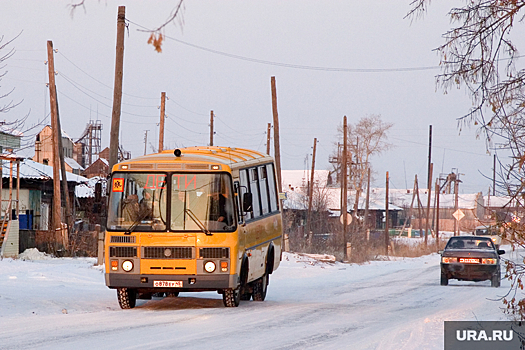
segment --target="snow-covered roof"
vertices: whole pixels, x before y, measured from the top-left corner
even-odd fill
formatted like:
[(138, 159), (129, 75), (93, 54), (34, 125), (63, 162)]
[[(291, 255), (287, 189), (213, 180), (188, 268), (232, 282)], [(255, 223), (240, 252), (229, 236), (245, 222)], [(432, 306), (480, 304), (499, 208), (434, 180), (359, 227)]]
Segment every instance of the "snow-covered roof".
[(105, 190), (106, 183), (106, 179), (98, 176), (93, 176), (95, 177), (90, 178), (84, 183), (77, 185), (75, 189), (75, 196), (78, 198), (93, 198), (95, 195), (95, 187), (96, 183), (101, 182), (102, 182), (102, 194), (106, 193), (106, 188)]
[(23, 135), (23, 133), (15, 129), (8, 126), (9, 125), (0, 124), (0, 132), (14, 136), (18, 137), (22, 137)]
[(77, 169), (82, 171), (85, 169), (72, 158), (66, 157), (64, 159), (65, 163), (66, 163), (73, 169), (77, 170)]
[[(413, 189), (389, 189), (389, 196), (390, 202), (400, 207), (410, 207), (414, 193)], [(458, 194), (458, 207), (464, 209), (475, 209), (478, 205), (478, 198), (483, 195), (480, 193), (471, 193), (467, 194)], [(440, 194), (439, 198), (440, 208), (455, 208), (455, 194)], [(372, 188), (370, 196), (376, 198), (385, 198), (385, 188)], [(428, 199), (427, 195), (428, 189), (419, 189), (419, 197), (422, 204), (426, 207)], [(431, 191), (431, 205), (434, 206), (435, 193)], [(417, 195), (414, 199), (414, 206), (417, 207)], [(483, 204), (482, 200), (480, 204)]]
[(515, 203), (518, 202), (510, 196), (487, 196), (485, 199), (485, 205), (486, 207), (495, 208), (500, 208), (507, 207), (511, 208), (515, 207), (520, 204)]
[[(308, 205), (306, 193), (308, 183), (310, 179), (310, 171), (304, 170), (282, 170), (282, 189), (287, 195), (287, 199), (283, 203), (284, 209), (306, 210)], [(328, 170), (316, 170), (314, 179), (320, 189), (317, 191), (322, 193), (330, 210), (340, 211), (341, 193), (341, 189), (337, 187), (327, 187)], [(413, 189), (389, 189), (389, 210), (399, 210), (410, 207), (414, 193)], [(385, 210), (385, 202), (386, 188), (371, 188), (370, 193), (369, 210)], [(473, 209), (477, 208), (479, 199), (482, 206), (483, 204), (482, 193), (473, 193), (471, 194), (459, 194), (458, 199), (458, 207), (464, 209)], [(455, 208), (455, 194), (440, 194), (440, 208)], [(348, 190), (348, 209), (350, 212), (353, 208), (355, 199), (355, 190)], [(427, 204), (427, 195), (428, 189), (419, 189), (419, 197), (421, 202), (425, 207)], [(360, 210), (365, 209), (366, 203), (366, 191), (361, 192), (358, 206)], [(433, 207), (435, 195), (433, 191), (431, 194), (431, 204)], [(417, 196), (414, 200), (414, 206), (417, 207)]]
[[(39, 179), (53, 179), (53, 167), (39, 163), (29, 159), (26, 159), (20, 162), (20, 178)], [(89, 180), (85, 177), (68, 172), (66, 172), (66, 177), (68, 182), (72, 182), (81, 183)], [(4, 162), (3, 171), (3, 177), (8, 179), (10, 171), (8, 164), (8, 162)], [(16, 165), (13, 166), (13, 176), (17, 177), (16, 176)], [(60, 178), (61, 180), (61, 173)]]
[[(283, 203), (284, 209), (307, 210), (308, 206), (308, 200), (306, 194), (306, 192), (301, 189), (293, 189), (283, 189), (287, 196), (287, 199)], [(314, 195), (315, 198), (321, 195), (324, 199), (329, 210), (341, 212), (341, 188), (323, 188)], [(372, 198), (371, 196), (369, 203), (369, 210), (386, 210), (385, 198)], [(347, 209), (350, 213), (353, 209), (356, 195), (355, 191), (348, 191), (347, 201)], [(362, 193), (359, 198), (358, 209), (363, 211), (366, 207), (366, 194)], [(389, 210), (402, 210), (402, 208), (389, 201)]]

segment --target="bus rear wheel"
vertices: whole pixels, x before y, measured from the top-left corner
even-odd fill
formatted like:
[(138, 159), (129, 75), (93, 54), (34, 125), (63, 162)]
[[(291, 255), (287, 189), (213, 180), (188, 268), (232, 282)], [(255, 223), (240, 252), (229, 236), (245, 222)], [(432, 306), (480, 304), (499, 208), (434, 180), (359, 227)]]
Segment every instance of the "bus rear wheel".
[(240, 302), (241, 296), (241, 294), (240, 287), (239, 287), (235, 289), (228, 289), (224, 290), (223, 295), (223, 302), (226, 308), (227, 307), (238, 307)]
[(130, 309), (135, 307), (137, 294), (135, 290), (126, 288), (117, 288), (117, 293), (119, 304), (122, 309)]
[(269, 283), (269, 275), (265, 274), (262, 277), (253, 282), (253, 300), (256, 301), (264, 301), (266, 296), (267, 291), (267, 287)]

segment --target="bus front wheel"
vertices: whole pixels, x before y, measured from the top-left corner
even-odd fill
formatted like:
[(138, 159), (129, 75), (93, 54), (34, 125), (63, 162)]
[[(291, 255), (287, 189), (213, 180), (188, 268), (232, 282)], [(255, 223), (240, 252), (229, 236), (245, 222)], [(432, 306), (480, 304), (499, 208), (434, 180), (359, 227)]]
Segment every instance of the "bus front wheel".
[(224, 290), (223, 295), (223, 302), (226, 307), (238, 307), (240, 302), (241, 296), (241, 288), (239, 287), (235, 289), (228, 289)]
[(137, 294), (135, 290), (126, 288), (117, 288), (117, 293), (119, 304), (122, 309), (130, 309), (135, 307)]

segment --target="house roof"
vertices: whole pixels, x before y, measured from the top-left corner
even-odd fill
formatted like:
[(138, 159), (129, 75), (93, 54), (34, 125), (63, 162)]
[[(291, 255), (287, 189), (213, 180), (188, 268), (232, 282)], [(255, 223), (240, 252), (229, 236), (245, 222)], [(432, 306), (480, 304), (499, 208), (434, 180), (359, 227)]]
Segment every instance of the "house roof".
[[(44, 180), (53, 179), (53, 167), (36, 162), (29, 159), (25, 159), (20, 162), (20, 177), (27, 179), (37, 179)], [(68, 172), (66, 172), (66, 177), (68, 182), (72, 182), (81, 183), (89, 180), (85, 177)], [(3, 173), (3, 178), (9, 178), (10, 168), (8, 162), (4, 162), (4, 166), (2, 167)], [(17, 177), (16, 176), (16, 165), (13, 165), (13, 176)], [(61, 180), (61, 173), (60, 178)]]
[[(306, 170), (281, 170), (282, 178), (282, 190), (287, 193), (288, 199), (283, 202), (284, 208), (289, 209), (306, 210), (308, 204), (306, 199), (307, 185), (310, 179), (310, 171)], [(341, 189), (336, 187), (326, 187), (326, 180), (328, 177), (328, 171), (324, 170), (316, 170), (314, 180), (318, 184), (330, 210), (337, 211), (341, 211)], [(389, 210), (399, 210), (410, 207), (414, 193), (412, 189), (389, 189)], [(385, 198), (386, 192), (385, 188), (371, 188), (369, 206), (369, 210), (385, 210)], [(478, 199), (483, 206), (482, 193), (474, 193), (470, 194), (460, 194), (458, 197), (458, 207), (462, 209), (475, 209), (478, 205)], [(440, 194), (440, 208), (455, 208), (455, 194)], [(355, 191), (349, 189), (348, 194), (348, 210), (351, 211), (354, 205)], [(420, 200), (424, 207), (427, 205), (427, 189), (420, 189), (419, 194)], [(366, 201), (366, 192), (363, 191), (360, 195), (359, 204), (359, 209), (365, 209)], [(431, 205), (434, 206), (434, 194), (432, 191), (431, 196)], [(414, 201), (414, 207), (417, 207), (417, 198)]]
[(65, 163), (66, 163), (73, 169), (77, 169), (82, 171), (85, 169), (72, 158), (65, 157), (64, 159)]
[(104, 194), (106, 190), (105, 188), (106, 184), (106, 179), (98, 176), (95, 176), (89, 179), (84, 183), (77, 185), (75, 189), (75, 196), (78, 198), (93, 198), (95, 195), (95, 187), (96, 183), (101, 182), (102, 182), (102, 193)]
[(0, 124), (0, 132), (11, 135), (17, 137), (22, 137), (23, 135), (23, 133), (19, 131), (4, 124)]

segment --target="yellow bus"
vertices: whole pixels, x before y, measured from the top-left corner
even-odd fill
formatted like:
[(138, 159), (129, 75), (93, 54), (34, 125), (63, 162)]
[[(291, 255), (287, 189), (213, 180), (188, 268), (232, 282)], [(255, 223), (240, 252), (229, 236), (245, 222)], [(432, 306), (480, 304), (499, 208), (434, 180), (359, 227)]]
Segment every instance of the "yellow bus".
[(127, 309), (135, 307), (137, 299), (151, 299), (151, 296), (177, 296), (179, 292), (217, 291), (222, 296), (225, 307), (238, 307), (240, 300), (261, 301), (265, 299), (270, 274), (278, 268), (282, 253), (282, 221), (273, 159), (268, 155), (247, 149), (215, 147), (190, 147), (143, 156), (114, 165), (108, 187), (109, 196), (105, 242), (105, 280), (108, 287), (116, 290), (120, 308)]

